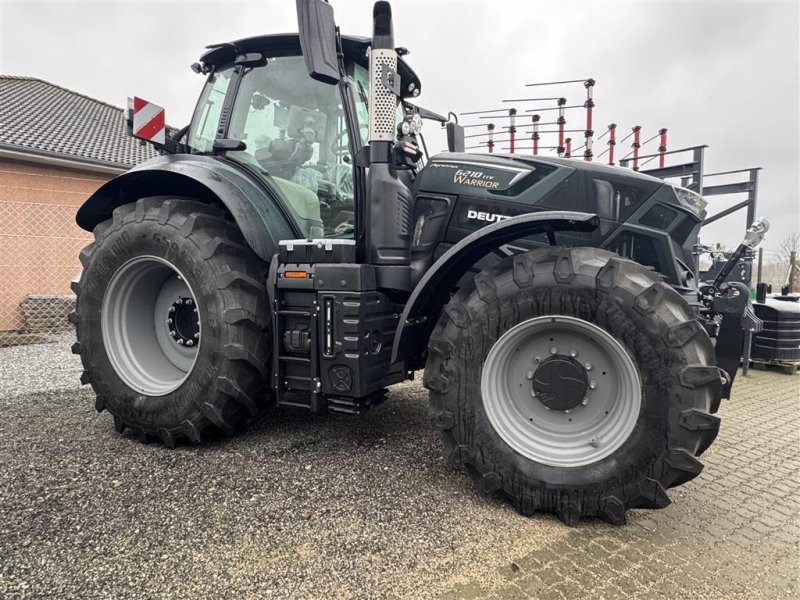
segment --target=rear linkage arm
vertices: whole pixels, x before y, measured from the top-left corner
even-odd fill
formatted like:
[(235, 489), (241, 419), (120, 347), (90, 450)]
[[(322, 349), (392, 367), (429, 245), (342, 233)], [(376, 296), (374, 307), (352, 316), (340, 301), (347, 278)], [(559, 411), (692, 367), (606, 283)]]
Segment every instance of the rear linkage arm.
[(727, 376), (723, 381), (722, 397), (729, 398), (732, 385), (741, 361), (745, 330), (755, 334), (763, 329), (762, 321), (755, 315), (750, 300), (748, 287), (740, 282), (724, 282), (728, 275), (746, 252), (755, 248), (762, 240), (769, 228), (769, 223), (764, 219), (758, 219), (748, 229), (743, 242), (731, 256), (713, 282), (713, 288), (719, 293), (713, 298), (712, 311), (722, 317), (715, 348), (717, 366), (724, 370)]

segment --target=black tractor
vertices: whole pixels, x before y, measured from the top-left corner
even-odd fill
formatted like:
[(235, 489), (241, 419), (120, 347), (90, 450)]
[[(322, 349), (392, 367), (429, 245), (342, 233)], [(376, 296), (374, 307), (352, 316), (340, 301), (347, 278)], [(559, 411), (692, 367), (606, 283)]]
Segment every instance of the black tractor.
[[(300, 34), (266, 35), (210, 46), (193, 68), (207, 78), (190, 125), (158, 144), (161, 154), (103, 185), (79, 210), (76, 222), (96, 238), (79, 256), (84, 270), (75, 284), (77, 343), (86, 382), (95, 389), (97, 410), (109, 410), (117, 431), (131, 430), (143, 441), (159, 439), (168, 447), (235, 432), (274, 405), (356, 415), (382, 402), (389, 385), (408, 380), (423, 368), (433, 425), (441, 431), (448, 462), (465, 469), (483, 492), (507, 497), (521, 514), (550, 511), (570, 525), (592, 515), (622, 525), (628, 508), (661, 508), (669, 503), (666, 490), (695, 478), (703, 467), (698, 458), (718, 436), (720, 399), (728, 396), (741, 353), (742, 327), (758, 327), (748, 312), (748, 288), (724, 278), (699, 289), (693, 253), (707, 203), (696, 193), (629, 170), (566, 159), (464, 153), (464, 133), (453, 116), (443, 117), (408, 101), (418, 96), (422, 85), (394, 43), (390, 4), (374, 4), (372, 38), (339, 35), (330, 5), (320, 0), (297, 0)], [(449, 151), (427, 158), (420, 129), (423, 118), (446, 127)], [(756, 245), (766, 228), (756, 222), (740, 250)]]

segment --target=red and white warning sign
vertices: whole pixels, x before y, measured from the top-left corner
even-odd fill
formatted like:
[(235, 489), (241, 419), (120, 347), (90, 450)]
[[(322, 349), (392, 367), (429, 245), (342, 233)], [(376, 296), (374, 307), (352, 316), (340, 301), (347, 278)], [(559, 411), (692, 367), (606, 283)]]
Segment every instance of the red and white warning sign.
[(164, 108), (152, 103), (138, 97), (128, 98), (128, 107), (132, 115), (132, 133), (134, 137), (160, 144), (165, 144), (165, 112)]

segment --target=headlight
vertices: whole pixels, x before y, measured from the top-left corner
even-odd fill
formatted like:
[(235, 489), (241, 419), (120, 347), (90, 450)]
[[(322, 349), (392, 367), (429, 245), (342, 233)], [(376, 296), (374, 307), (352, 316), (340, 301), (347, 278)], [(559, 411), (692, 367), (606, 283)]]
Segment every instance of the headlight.
[(706, 209), (708, 202), (699, 194), (688, 189), (676, 186), (672, 187), (681, 205), (690, 210), (701, 218), (704, 219), (706, 215)]
[(423, 121), (419, 114), (415, 114), (412, 116), (408, 116), (399, 124), (399, 131), (403, 136), (411, 134), (419, 134), (422, 128)]
[(421, 116), (415, 112), (411, 120), (411, 125), (412, 131), (416, 134), (420, 133), (423, 123)]

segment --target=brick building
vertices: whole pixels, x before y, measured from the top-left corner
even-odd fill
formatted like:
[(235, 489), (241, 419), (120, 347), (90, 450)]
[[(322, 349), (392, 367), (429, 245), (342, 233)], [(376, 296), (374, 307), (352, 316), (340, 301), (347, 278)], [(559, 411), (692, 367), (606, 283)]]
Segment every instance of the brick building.
[(74, 298), (69, 286), (71, 280), (81, 269), (78, 257), (79, 250), (91, 241), (91, 234), (75, 226), (74, 218), (78, 207), (103, 183), (156, 153), (151, 147), (142, 145), (126, 134), (122, 109), (36, 78), (0, 75), (0, 333), (14, 331), (33, 332), (57, 329), (65, 324), (64, 316)]

